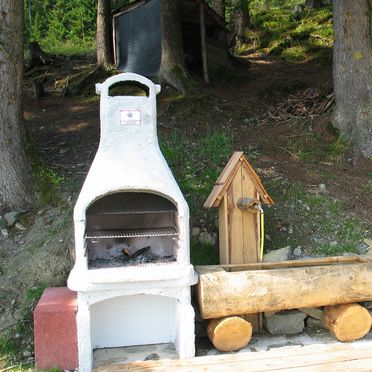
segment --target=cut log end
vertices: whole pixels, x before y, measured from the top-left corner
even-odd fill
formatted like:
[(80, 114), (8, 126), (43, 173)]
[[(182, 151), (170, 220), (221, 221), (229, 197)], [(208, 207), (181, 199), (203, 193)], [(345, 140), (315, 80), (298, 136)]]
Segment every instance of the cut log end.
[(323, 322), (326, 327), (339, 341), (348, 342), (362, 338), (368, 333), (371, 328), (371, 317), (368, 310), (358, 304), (352, 303), (354, 304), (345, 304), (325, 307), (323, 315)]
[(238, 350), (242, 348), (248, 344), (251, 339), (252, 333), (252, 325), (247, 321), (237, 316), (232, 316), (219, 319), (214, 319), (210, 321), (207, 330), (209, 339), (216, 348), (221, 351), (231, 351)]

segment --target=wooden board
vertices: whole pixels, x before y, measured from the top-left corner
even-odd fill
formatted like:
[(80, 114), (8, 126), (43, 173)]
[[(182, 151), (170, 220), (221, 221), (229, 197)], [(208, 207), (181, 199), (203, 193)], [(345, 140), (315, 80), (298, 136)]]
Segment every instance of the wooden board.
[(229, 257), (229, 264), (237, 264), (244, 263), (244, 259), (243, 226), (243, 213), (237, 206), (237, 202), (242, 196), (242, 186), (241, 177), (242, 171), (240, 166), (237, 171), (236, 175), (230, 185), (226, 192), (227, 200), (228, 223), (229, 231), (228, 237)]
[(226, 194), (225, 195), (219, 208), (219, 258), (221, 264), (229, 264), (229, 258), (228, 237), (228, 232), (229, 234), (228, 225), (227, 200)]
[[(243, 229), (242, 227), (243, 243), (243, 261), (239, 263), (256, 263), (260, 261), (260, 257), (259, 253), (260, 249), (260, 237), (257, 233), (257, 224), (259, 224), (259, 213), (252, 214), (247, 211), (242, 211), (242, 221)], [(251, 182), (246, 167), (242, 165), (241, 172), (241, 182), (242, 196), (250, 198), (257, 199), (257, 192), (254, 186)], [(239, 198), (236, 201), (236, 208), (238, 203)]]
[(215, 372), (236, 371), (247, 372), (277, 371), (310, 372), (344, 372), (371, 371), (372, 361), (372, 341), (355, 344), (323, 344), (304, 346), (295, 346), (278, 348), (267, 351), (251, 353), (226, 354), (222, 355), (199, 357), (183, 360), (166, 360), (135, 362), (124, 364), (117, 364), (106, 367), (99, 367), (94, 370), (100, 372), (141, 371), (146, 371), (189, 372), (194, 371)]
[(332, 257), (327, 257), (314, 259), (302, 260), (276, 261), (278, 262), (267, 262), (248, 264), (230, 264), (210, 265), (196, 266), (195, 270), (199, 272), (200, 270), (207, 269), (211, 272), (213, 272), (213, 270), (220, 271), (221, 267), (224, 271), (228, 271), (232, 270), (236, 271), (259, 270), (265, 270), (283, 268), (289, 268), (306, 267), (317, 266), (338, 265), (354, 263), (372, 263), (372, 258), (370, 258), (359, 256), (336, 256)]
[(203, 319), (217, 318), (226, 316), (269, 311), (274, 311), (304, 307), (315, 307), (372, 300), (372, 263), (319, 266), (234, 272), (221, 272), (199, 275), (198, 292), (199, 309)]

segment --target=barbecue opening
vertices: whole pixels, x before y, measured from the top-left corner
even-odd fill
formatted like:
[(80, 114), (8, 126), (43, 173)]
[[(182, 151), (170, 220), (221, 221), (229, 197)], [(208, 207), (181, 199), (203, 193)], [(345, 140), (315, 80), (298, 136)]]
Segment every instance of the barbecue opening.
[(88, 257), (88, 269), (112, 267), (133, 266), (147, 264), (166, 264), (176, 262), (177, 258), (178, 237), (177, 208), (170, 200), (158, 195), (141, 192), (121, 192), (104, 196), (93, 203), (87, 210), (87, 218), (85, 238), (86, 250)]

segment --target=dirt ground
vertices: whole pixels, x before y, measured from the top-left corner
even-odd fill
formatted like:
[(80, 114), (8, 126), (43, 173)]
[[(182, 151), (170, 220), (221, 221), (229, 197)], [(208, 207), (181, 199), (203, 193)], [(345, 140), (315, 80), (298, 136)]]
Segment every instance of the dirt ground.
[[(329, 194), (346, 202), (349, 208), (369, 220), (372, 216), (372, 205), (371, 186), (372, 160), (360, 159), (354, 160), (346, 154), (341, 161), (325, 161), (305, 162), (301, 161), (288, 151), (288, 138), (300, 141), (308, 131), (317, 133), (321, 139), (320, 147), (332, 138), (328, 129), (332, 114), (331, 109), (323, 116), (288, 121), (283, 123), (269, 122), (262, 125), (249, 125), (253, 121), (258, 121), (275, 104), (284, 100), (292, 93), (302, 89), (320, 87), (325, 84), (332, 85), (331, 67), (313, 62), (293, 64), (289, 64), (282, 61), (253, 55), (249, 57), (249, 62), (242, 62), (233, 69), (214, 77), (210, 85), (203, 89), (203, 96), (176, 104), (167, 94), (167, 90), (158, 98), (159, 136), (167, 136), (173, 131), (192, 134), (205, 135), (216, 129), (226, 130), (234, 135), (234, 149), (248, 152), (257, 150), (258, 155), (255, 164), (261, 177), (271, 173), (276, 173), (284, 176), (291, 182), (300, 181), (308, 185), (327, 183)], [(61, 89), (52, 89), (55, 82), (88, 62), (76, 60), (72, 68), (71, 62), (51, 70), (47, 77), (46, 96), (35, 102), (32, 97), (32, 91), (28, 81), (25, 86), (24, 114), (33, 139), (47, 165), (66, 178), (71, 196), (75, 197), (94, 157), (99, 141), (99, 97), (61, 97)]]
[[(212, 78), (210, 86), (202, 88), (199, 96), (183, 100), (176, 99), (166, 88), (158, 98), (158, 128), (160, 137), (167, 137), (173, 132), (196, 136), (208, 136), (214, 129), (225, 130), (232, 134), (234, 139), (234, 150), (243, 150), (249, 156), (254, 153), (254, 166), (262, 180), (283, 179), (290, 183), (300, 182), (310, 189), (321, 184), (326, 184), (327, 195), (344, 202), (350, 214), (359, 216), (367, 226), (371, 226), (372, 216), (372, 159), (353, 159), (347, 152), (340, 158), (304, 162), (294, 149), (299, 146), (309, 133), (316, 133), (319, 145), (324, 147), (335, 138), (329, 128), (332, 110), (321, 116), (298, 118), (279, 123), (267, 117), (267, 112), (279, 102), (285, 101), (291, 93), (308, 88), (316, 88), (332, 82), (331, 67), (312, 62), (297, 64), (290, 64), (278, 60), (251, 55), (248, 60), (242, 60), (232, 69), (227, 70)], [(3, 294), (0, 301), (0, 333), (13, 325), (22, 315), (22, 298), (29, 287), (48, 285), (63, 285), (72, 263), (70, 253), (73, 248), (72, 231), (72, 207), (94, 157), (99, 141), (99, 98), (92, 95), (81, 97), (62, 96), (61, 88), (56, 88), (56, 82), (86, 66), (91, 61), (74, 59), (63, 61), (49, 69), (44, 84), (46, 95), (37, 101), (33, 99), (31, 81), (26, 78), (24, 89), (24, 115), (29, 132), (46, 165), (64, 178), (62, 192), (66, 203), (64, 207), (47, 207), (24, 222), (29, 230), (25, 232), (13, 232), (11, 237), (0, 242), (0, 290)], [(32, 350), (32, 339), (25, 343), (25, 350)]]

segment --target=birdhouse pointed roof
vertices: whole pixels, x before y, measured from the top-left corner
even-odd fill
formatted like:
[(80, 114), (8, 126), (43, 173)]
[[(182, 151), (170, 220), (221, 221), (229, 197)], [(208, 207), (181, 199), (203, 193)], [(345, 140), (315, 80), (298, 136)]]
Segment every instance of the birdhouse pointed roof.
[(212, 191), (203, 206), (205, 208), (218, 207), (223, 197), (230, 185), (234, 178), (240, 166), (246, 166), (250, 180), (255, 187), (259, 195), (262, 202), (267, 205), (273, 205), (274, 202), (267, 192), (262, 184), (260, 179), (241, 151), (236, 151), (231, 157), (220, 175), (216, 181), (215, 185)]

